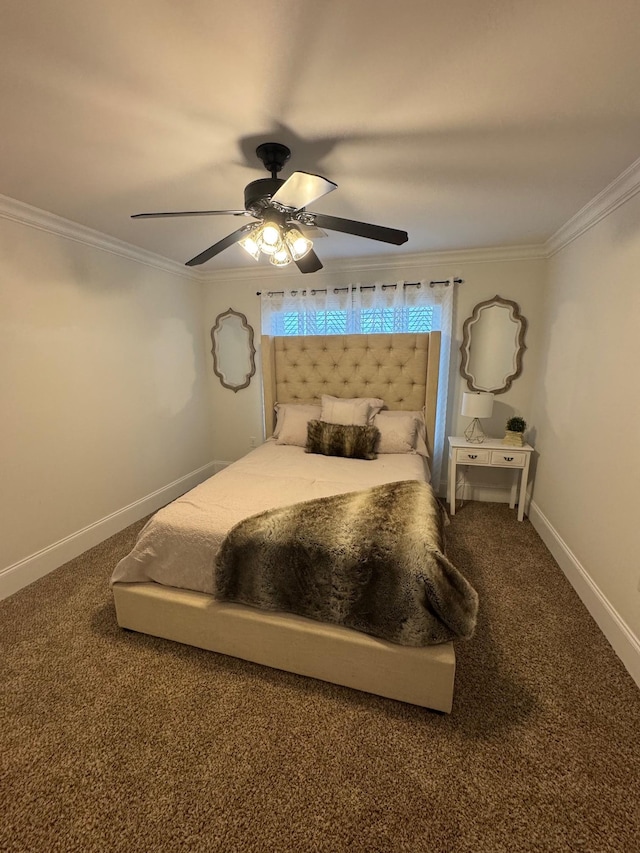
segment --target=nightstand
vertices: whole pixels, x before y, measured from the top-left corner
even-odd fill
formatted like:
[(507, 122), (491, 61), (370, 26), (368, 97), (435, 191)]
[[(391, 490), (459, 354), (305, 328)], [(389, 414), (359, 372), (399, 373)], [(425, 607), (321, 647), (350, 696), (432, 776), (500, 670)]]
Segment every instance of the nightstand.
[(449, 437), (449, 493), (450, 515), (455, 515), (456, 492), (457, 475), (456, 470), (458, 465), (471, 465), (513, 469), (513, 478), (509, 505), (512, 510), (515, 506), (519, 480), (518, 510), (517, 519), (523, 521), (530, 460), (534, 448), (527, 444), (520, 447), (505, 444), (502, 439), (487, 438), (483, 443), (470, 443), (463, 437)]

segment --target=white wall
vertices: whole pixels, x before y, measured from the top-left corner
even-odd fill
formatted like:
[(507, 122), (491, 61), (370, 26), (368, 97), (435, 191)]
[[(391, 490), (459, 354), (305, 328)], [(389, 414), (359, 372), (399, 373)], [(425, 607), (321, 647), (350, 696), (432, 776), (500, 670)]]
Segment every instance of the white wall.
[[(451, 425), (449, 434), (462, 435), (471, 420), (460, 415), (463, 393), (469, 390), (459, 371), (461, 359), (459, 348), (462, 342), (462, 329), (464, 321), (471, 315), (476, 304), (497, 295), (516, 302), (527, 323), (522, 373), (507, 392), (495, 395), (492, 419), (482, 421), (483, 428), (488, 435), (500, 438), (504, 436), (506, 421), (515, 414), (523, 416), (527, 423), (527, 440), (534, 444), (537, 428), (533, 413), (532, 403), (541, 352), (545, 275), (545, 259), (478, 263), (463, 265), (465, 283), (458, 288), (455, 318), (456, 341), (452, 354), (452, 368), (450, 390)], [(458, 493), (458, 497), (481, 500), (506, 501), (513, 474), (509, 471), (469, 466), (463, 474), (468, 486)]]
[[(204, 284), (205, 303), (204, 312), (204, 345), (207, 351), (208, 397), (212, 427), (213, 459), (218, 462), (227, 463), (238, 459), (250, 450), (252, 438), (258, 445), (263, 439), (262, 396), (260, 366), (260, 298), (255, 294), (260, 288), (260, 281), (240, 278), (234, 280), (224, 276), (220, 280)], [(223, 387), (213, 371), (213, 364), (211, 330), (218, 315), (230, 308), (245, 315), (254, 333), (254, 345), (256, 349), (256, 372), (247, 388), (234, 391)]]
[[(136, 506), (118, 519), (118, 512), (200, 469), (211, 461), (211, 438), (205, 374), (207, 367), (202, 338), (202, 283), (19, 222), (0, 218), (0, 481), (0, 586), (5, 594), (53, 567), (134, 520)], [(32, 562), (49, 551), (51, 558), (38, 569)], [(89, 527), (92, 536), (79, 537), (75, 548), (68, 543)], [(149, 502), (137, 505), (137, 518), (149, 510)], [(100, 526), (101, 520), (114, 516), (114, 524)], [(55, 553), (60, 542), (69, 545)]]
[(640, 427), (640, 397), (638, 375), (640, 364), (640, 194), (636, 194), (551, 257), (548, 262), (548, 297), (542, 324), (544, 333), (535, 408), (538, 459), (532, 520), (627, 666), (640, 684), (640, 526), (637, 518), (640, 459), (637, 440)]
[[(529, 323), (522, 374), (507, 393), (497, 396), (493, 418), (484, 424), (487, 433), (502, 437), (507, 417), (517, 413), (532, 421), (531, 402), (540, 352), (545, 260), (531, 252), (510, 251), (454, 253), (448, 258), (413, 257), (406, 261), (398, 259), (385, 265), (367, 266), (365, 261), (344, 265), (342, 271), (321, 271), (303, 279), (299, 274), (280, 271), (278, 276), (241, 273), (228, 271), (213, 275), (206, 285), (205, 314), (207, 346), (211, 348), (209, 333), (217, 315), (230, 307), (245, 314), (256, 332), (256, 346), (259, 350), (260, 324), (260, 301), (256, 291), (311, 286), (320, 288), (341, 286), (345, 284), (446, 279), (456, 276), (464, 279), (464, 283), (456, 286), (454, 317), (455, 328), (450, 379), (448, 434), (460, 434), (470, 421), (459, 415), (465, 383), (459, 372), (463, 322), (477, 303), (497, 295), (516, 301)], [(223, 388), (210, 369), (209, 382), (212, 402), (214, 458), (220, 461), (233, 461), (249, 451), (252, 436), (262, 437), (262, 406), (259, 371), (249, 387), (236, 393)], [(510, 482), (510, 472), (476, 469), (469, 472), (470, 481), (475, 485), (474, 497), (482, 494), (493, 499), (508, 500), (506, 490)]]

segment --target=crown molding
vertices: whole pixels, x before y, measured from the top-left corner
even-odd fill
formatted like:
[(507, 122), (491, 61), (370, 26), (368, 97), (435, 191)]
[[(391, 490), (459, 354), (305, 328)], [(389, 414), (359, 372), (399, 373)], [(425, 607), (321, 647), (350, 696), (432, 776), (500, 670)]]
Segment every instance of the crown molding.
[(176, 262), (140, 248), (77, 223), (0, 194), (0, 217), (83, 244), (102, 250), (165, 272), (169, 272), (196, 281), (203, 281), (202, 273), (193, 271)]
[[(466, 263), (483, 263), (539, 259), (547, 257), (544, 245), (530, 245), (528, 246), (498, 247), (491, 248), (430, 252), (392, 256), (330, 259), (324, 262), (323, 270), (319, 274), (339, 273), (344, 274), (361, 272), (365, 270), (382, 271), (407, 270), (416, 269), (418, 273), (428, 267), (443, 266)], [(220, 269), (206, 273), (203, 279), (206, 283), (247, 281), (258, 283), (289, 278), (299, 279), (300, 275), (297, 269), (293, 267), (282, 269), (271, 268), (267, 266)]]
[[(117, 255), (136, 262), (195, 281), (206, 283), (220, 281), (246, 281), (261, 282), (286, 278), (299, 278), (300, 274), (293, 265), (289, 269), (239, 267), (211, 270), (194, 270), (172, 260), (140, 248), (77, 223), (6, 196), (0, 195), (0, 217)], [(464, 263), (483, 263), (546, 258), (546, 247), (541, 245), (518, 246), (439, 251), (399, 255), (335, 259), (325, 261), (324, 273), (353, 273), (367, 270), (380, 271), (403, 270)]]
[[(466, 263), (488, 263), (549, 258), (591, 228), (640, 191), (640, 157), (627, 169), (577, 212), (543, 244), (440, 251), (387, 256), (333, 259), (325, 262), (323, 271), (346, 273), (367, 270), (379, 271), (418, 268)], [(194, 270), (179, 263), (48, 212), (0, 194), (0, 217), (75, 241), (193, 281), (212, 283), (220, 280), (262, 282), (266, 280), (299, 277), (297, 269), (272, 269), (262, 266), (258, 269), (250, 267), (217, 269), (213, 271)]]
[(551, 236), (545, 245), (546, 255), (550, 257), (598, 223), (640, 191), (640, 157), (573, 216)]

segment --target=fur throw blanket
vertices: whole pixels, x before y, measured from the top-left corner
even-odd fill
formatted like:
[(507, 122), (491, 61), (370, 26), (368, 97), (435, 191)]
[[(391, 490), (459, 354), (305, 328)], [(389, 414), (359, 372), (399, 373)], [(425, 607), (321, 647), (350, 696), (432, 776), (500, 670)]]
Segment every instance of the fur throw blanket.
[(469, 638), (474, 631), (478, 604), (477, 592), (443, 554), (443, 512), (429, 484), (411, 480), (375, 486), (361, 491), (320, 498), (256, 514), (238, 523), (227, 535), (216, 557), (215, 578), (216, 598), (269, 610), (285, 611), (320, 621), (341, 625), (403, 645), (420, 646), (441, 643), (458, 637)]

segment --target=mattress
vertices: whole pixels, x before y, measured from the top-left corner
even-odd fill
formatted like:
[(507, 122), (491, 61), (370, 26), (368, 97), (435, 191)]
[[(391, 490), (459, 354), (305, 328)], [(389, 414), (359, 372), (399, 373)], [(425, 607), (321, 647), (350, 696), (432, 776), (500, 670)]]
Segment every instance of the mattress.
[(245, 518), (266, 510), (320, 497), (345, 493), (400, 480), (429, 481), (428, 465), (420, 454), (379, 454), (376, 460), (347, 459), (306, 453), (302, 447), (277, 444), (274, 439), (268, 441), (156, 513), (141, 531), (134, 549), (117, 564), (110, 583), (153, 582), (177, 588), (212, 594), (215, 557), (229, 529)]

